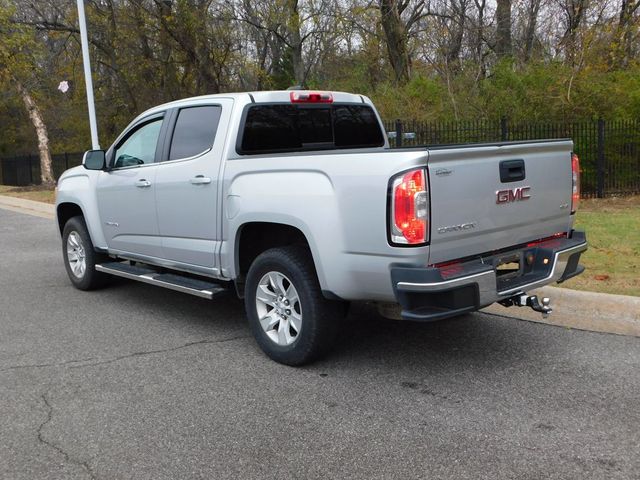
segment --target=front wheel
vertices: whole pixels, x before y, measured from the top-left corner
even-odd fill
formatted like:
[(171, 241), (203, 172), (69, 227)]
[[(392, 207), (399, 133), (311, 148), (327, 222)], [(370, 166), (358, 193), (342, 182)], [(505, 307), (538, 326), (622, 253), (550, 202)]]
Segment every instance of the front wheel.
[(95, 265), (107, 259), (107, 256), (100, 254), (95, 251), (84, 220), (82, 216), (77, 216), (68, 220), (63, 229), (62, 242), (63, 257), (68, 275), (73, 285), (80, 290), (91, 290), (103, 286), (108, 278), (106, 274), (99, 272), (95, 270)]
[(345, 309), (341, 302), (329, 301), (323, 297), (309, 250), (298, 246), (269, 249), (257, 257), (249, 269), (245, 286), (245, 306), (250, 325), (257, 342), (263, 351), (272, 359), (280, 363), (295, 366), (307, 363), (317, 358), (328, 350), (335, 336), (336, 329), (344, 316)]

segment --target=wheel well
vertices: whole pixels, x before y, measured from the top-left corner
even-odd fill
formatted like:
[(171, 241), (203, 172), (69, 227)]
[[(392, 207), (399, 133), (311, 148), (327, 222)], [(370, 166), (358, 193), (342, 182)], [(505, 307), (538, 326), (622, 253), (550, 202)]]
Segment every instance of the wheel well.
[(308, 242), (302, 231), (295, 227), (284, 224), (261, 222), (254, 222), (245, 224), (241, 227), (236, 245), (237, 258), (237, 284), (242, 286), (245, 277), (251, 265), (257, 256), (263, 252), (271, 248), (279, 247), (297, 244), (304, 245), (309, 248)]
[(81, 209), (77, 204), (71, 203), (61, 203), (57, 208), (57, 217), (59, 229), (61, 234), (62, 234), (65, 225), (70, 218), (77, 216), (83, 216), (83, 213)]

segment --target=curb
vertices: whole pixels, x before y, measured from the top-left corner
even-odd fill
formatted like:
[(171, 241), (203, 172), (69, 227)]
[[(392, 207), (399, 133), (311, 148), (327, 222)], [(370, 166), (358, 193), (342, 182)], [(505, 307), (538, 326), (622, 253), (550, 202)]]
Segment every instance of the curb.
[(571, 290), (566, 288), (552, 287), (547, 286), (527, 293), (550, 298), (553, 311), (545, 320), (542, 315), (526, 307), (504, 307), (498, 304), (494, 304), (482, 310), (482, 312), (535, 322), (583, 330), (623, 335), (640, 336), (640, 297)]
[(20, 213), (23, 213), (49, 219), (55, 218), (55, 209), (54, 205), (42, 202), (24, 199), (8, 196), (0, 195), (0, 208)]

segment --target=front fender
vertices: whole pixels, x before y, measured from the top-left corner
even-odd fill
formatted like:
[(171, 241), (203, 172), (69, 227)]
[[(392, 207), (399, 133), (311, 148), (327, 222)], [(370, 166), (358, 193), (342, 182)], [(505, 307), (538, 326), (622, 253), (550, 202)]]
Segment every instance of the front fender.
[(96, 194), (96, 186), (97, 178), (100, 172), (96, 172), (87, 170), (82, 167), (76, 167), (66, 172), (58, 181), (56, 200), (56, 218), (58, 214), (58, 208), (61, 204), (68, 203), (77, 205), (82, 211), (90, 236), (95, 247), (99, 249), (107, 249), (107, 244), (100, 220)]

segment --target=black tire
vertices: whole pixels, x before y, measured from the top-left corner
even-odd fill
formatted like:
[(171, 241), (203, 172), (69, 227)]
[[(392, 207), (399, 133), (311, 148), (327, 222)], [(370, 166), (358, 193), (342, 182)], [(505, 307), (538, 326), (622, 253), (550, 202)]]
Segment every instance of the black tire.
[[(317, 359), (328, 351), (332, 345), (336, 331), (345, 314), (345, 302), (331, 301), (323, 297), (309, 250), (301, 245), (270, 249), (259, 255), (252, 264), (247, 275), (245, 287), (245, 307), (252, 332), (260, 348), (274, 361), (291, 366), (299, 366)], [(257, 294), (260, 282), (269, 272), (277, 272), (284, 276), (293, 285), (299, 299), (300, 317), (300, 328), (291, 344), (283, 345), (272, 339), (262, 327), (259, 319)], [(289, 330), (290, 335), (295, 330)]]
[[(108, 256), (95, 251), (83, 217), (81, 216), (75, 216), (68, 220), (64, 226), (62, 238), (62, 247), (64, 263), (70, 280), (73, 286), (81, 290), (91, 290), (102, 287), (107, 283), (109, 276), (95, 270), (95, 265), (108, 260)], [(75, 274), (69, 262), (68, 246), (69, 236), (77, 234), (81, 242), (82, 248), (84, 254), (85, 268), (82, 274)]]

